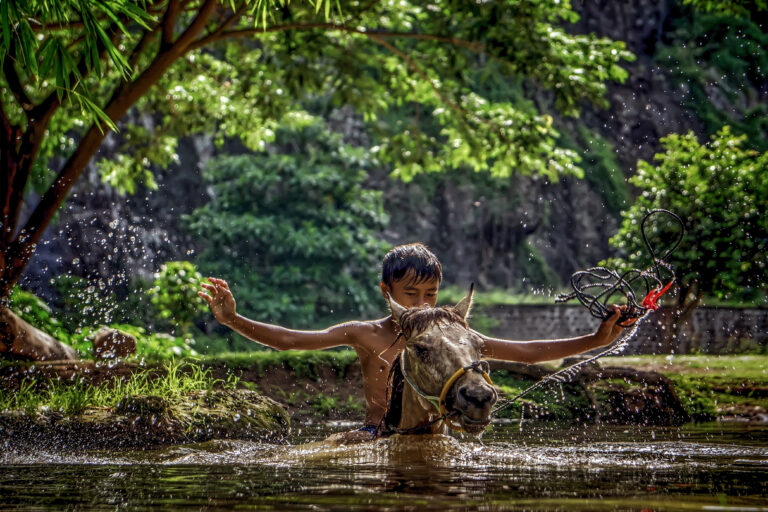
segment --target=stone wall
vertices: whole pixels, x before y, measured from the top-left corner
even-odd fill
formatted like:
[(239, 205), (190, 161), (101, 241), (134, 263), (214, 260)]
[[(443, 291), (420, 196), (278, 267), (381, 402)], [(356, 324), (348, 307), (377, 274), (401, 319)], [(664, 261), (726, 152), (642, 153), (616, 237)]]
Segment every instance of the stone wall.
[[(686, 353), (696, 350), (708, 353), (721, 353), (766, 346), (768, 342), (768, 309), (738, 309), (711, 307), (698, 307), (687, 324), (680, 329), (679, 340), (665, 341), (663, 335), (663, 318), (671, 312), (664, 309), (652, 313), (641, 325), (625, 354), (671, 353)], [(476, 310), (476, 315), (487, 315), (499, 323), (489, 334), (507, 339), (524, 340), (565, 338), (579, 336), (594, 332), (600, 321), (591, 316), (585, 307), (579, 306), (553, 305), (523, 305), (519, 306), (494, 306)]]

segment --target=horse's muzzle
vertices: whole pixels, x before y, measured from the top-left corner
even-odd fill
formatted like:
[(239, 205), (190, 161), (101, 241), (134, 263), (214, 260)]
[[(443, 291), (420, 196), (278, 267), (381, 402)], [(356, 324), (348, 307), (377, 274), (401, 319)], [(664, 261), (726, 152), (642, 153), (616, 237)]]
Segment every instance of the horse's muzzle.
[(492, 409), (498, 398), (497, 390), (481, 379), (467, 379), (470, 381), (458, 384), (450, 409), (450, 415), (455, 418), (468, 433), (475, 434), (482, 432), (490, 422)]

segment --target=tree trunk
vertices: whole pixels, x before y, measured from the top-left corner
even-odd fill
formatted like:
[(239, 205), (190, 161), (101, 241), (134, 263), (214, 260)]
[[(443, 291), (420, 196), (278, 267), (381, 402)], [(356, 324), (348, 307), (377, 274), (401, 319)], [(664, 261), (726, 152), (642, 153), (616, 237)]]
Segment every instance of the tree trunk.
[(64, 344), (47, 334), (32, 326), (20, 318), (7, 308), (0, 306), (0, 357), (30, 359), (38, 361), (49, 360), (69, 360), (78, 359), (78, 353), (71, 347)]

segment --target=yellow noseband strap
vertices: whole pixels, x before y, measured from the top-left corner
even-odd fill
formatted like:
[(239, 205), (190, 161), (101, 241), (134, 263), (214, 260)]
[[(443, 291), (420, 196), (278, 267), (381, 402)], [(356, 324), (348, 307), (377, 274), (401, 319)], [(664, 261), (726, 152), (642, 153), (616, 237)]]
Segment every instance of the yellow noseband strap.
[(445, 422), (452, 430), (463, 431), (463, 428), (459, 425), (452, 422), (448, 417), (445, 401), (448, 392), (457, 379), (464, 375), (469, 370), (479, 371), (484, 379), (489, 385), (493, 386), (493, 383), (490, 377), (486, 371), (481, 369), (479, 361), (476, 361), (471, 364), (456, 371), (444, 385), (439, 398), (439, 412), (444, 419)]

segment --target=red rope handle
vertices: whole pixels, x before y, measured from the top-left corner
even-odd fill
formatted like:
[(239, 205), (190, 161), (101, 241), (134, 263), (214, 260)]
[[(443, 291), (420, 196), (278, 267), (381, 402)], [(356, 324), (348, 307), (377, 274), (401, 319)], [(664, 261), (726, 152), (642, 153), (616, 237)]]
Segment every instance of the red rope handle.
[(660, 306), (656, 303), (661, 297), (671, 286), (674, 282), (674, 279), (662, 288), (657, 288), (649, 292), (643, 300), (641, 305), (645, 308), (653, 310), (657, 310)]

